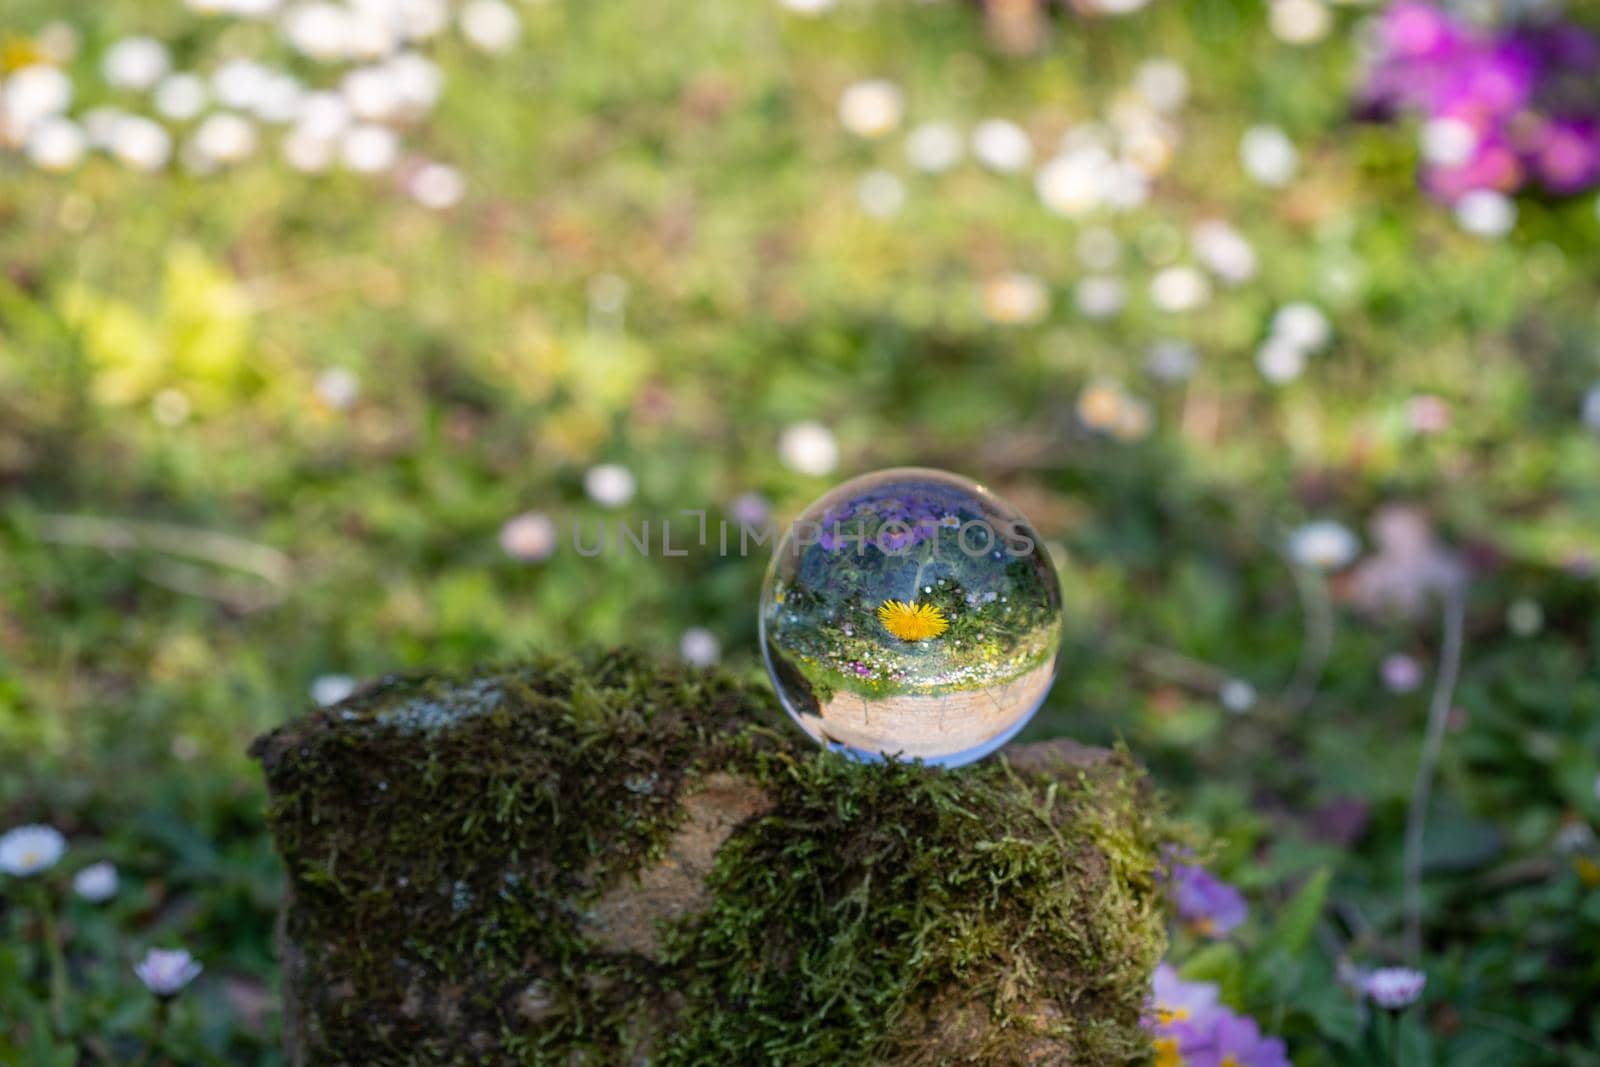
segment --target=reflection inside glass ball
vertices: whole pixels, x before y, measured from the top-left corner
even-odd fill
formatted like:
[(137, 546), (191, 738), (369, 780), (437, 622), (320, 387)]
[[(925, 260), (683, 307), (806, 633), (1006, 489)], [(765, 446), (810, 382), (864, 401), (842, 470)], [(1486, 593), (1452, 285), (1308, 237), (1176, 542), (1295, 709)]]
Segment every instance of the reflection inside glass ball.
[(761, 639), (767, 666), (783, 705), (802, 728), (819, 743), (862, 759), (895, 756), (951, 766), (976, 760), (1002, 746), (1031, 718), (1052, 685), (1061, 636), (1061, 598), (1056, 572), (1038, 536), (1020, 513), (969, 479), (933, 469), (904, 468), (877, 472), (845, 482), (815, 502), (783, 532), (766, 576), (760, 604)]

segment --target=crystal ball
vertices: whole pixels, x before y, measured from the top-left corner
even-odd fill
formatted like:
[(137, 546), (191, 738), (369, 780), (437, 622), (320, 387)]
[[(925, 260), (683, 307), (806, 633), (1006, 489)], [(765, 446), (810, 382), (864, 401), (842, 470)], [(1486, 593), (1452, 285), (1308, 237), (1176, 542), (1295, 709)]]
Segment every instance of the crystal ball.
[(998, 749), (1026, 724), (1047, 695), (1054, 678), (1063, 629), (1058, 576), (1043, 543), (1021, 513), (970, 479), (935, 469), (901, 468), (867, 474), (841, 484), (810, 505), (779, 537), (763, 586), (759, 618), (762, 649), (774, 686), (787, 711), (809, 736), (829, 748), (863, 759), (895, 757), (951, 767), (976, 760)]

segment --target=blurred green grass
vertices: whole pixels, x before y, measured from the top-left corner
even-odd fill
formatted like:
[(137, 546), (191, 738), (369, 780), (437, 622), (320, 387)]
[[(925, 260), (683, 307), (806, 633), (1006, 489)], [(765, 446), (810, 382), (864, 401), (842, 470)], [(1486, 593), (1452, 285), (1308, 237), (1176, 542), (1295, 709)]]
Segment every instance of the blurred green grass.
[[(640, 488), (621, 516), (657, 520), (759, 491), (789, 517), (833, 481), (786, 469), (776, 447), (784, 425), (820, 420), (841, 443), (838, 476), (913, 462), (970, 473), (1018, 502), (1059, 547), (1073, 634), (1056, 689), (1028, 735), (1128, 741), (1186, 810), (1225, 842), (1221, 866), (1262, 894), (1330, 861), (1343, 931), (1380, 954), (1397, 931), (1400, 837), (1426, 701), (1383, 691), (1376, 666), (1388, 651), (1434, 656), (1437, 625), (1369, 624), (1342, 609), (1321, 687), (1304, 713), (1274, 703), (1301, 659), (1305, 610), (1278, 549), (1285, 531), (1314, 514), (1359, 526), (1385, 500), (1420, 504), (1454, 542), (1498, 562), (1475, 583), (1468, 653), (1435, 821), (1489, 857), (1428, 881), (1434, 1042), (1449, 1063), (1563, 1062), (1600, 1038), (1600, 974), (1569, 951), (1600, 936), (1600, 898), (1549, 845), (1562, 820), (1600, 820), (1600, 709), (1594, 580), (1569, 565), (1600, 554), (1600, 442), (1577, 418), (1581, 392), (1599, 377), (1595, 201), (1524, 202), (1514, 235), (1473, 238), (1414, 189), (1412, 137), (1349, 121), (1353, 9), (1327, 44), (1295, 50), (1267, 34), (1256, 3), (1159, 2), (1127, 20), (1058, 18), (1045, 51), (1024, 60), (990, 50), (976, 9), (958, 4), (858, 4), (806, 21), (768, 4), (528, 4), (517, 50), (488, 62), (447, 38), (433, 52), (449, 74), (442, 105), (413, 140), (468, 176), (462, 204), (434, 213), (381, 179), (299, 175), (270, 158), (217, 177), (131, 174), (99, 159), (64, 179), (0, 159), (0, 805), (14, 820), (49, 819), (159, 884), (129, 921), (150, 936), (181, 932), (243, 975), (266, 975), (273, 883), (247, 741), (305, 706), (315, 677), (456, 666), (584, 642), (637, 642), (671, 655), (684, 628), (709, 627), (732, 663), (752, 672), (760, 558), (578, 556), (567, 542), (543, 564), (513, 561), (496, 542), (502, 522), (530, 508), (570, 525), (618, 518), (584, 497), (582, 473), (597, 461), (626, 464)], [(904, 87), (910, 121), (1011, 116), (1044, 143), (1101, 112), (1155, 54), (1182, 63), (1193, 86), (1175, 162), (1146, 206), (1113, 218), (1133, 299), (1108, 322), (1072, 310), (1080, 225), (1045, 213), (1027, 177), (994, 175), (969, 161), (943, 176), (909, 171), (898, 136), (869, 144), (838, 129), (836, 98), (854, 80), (882, 75)], [(70, 7), (20, 0), (7, 9), (8, 32), (66, 16), (85, 34), (78, 71), (122, 33), (152, 32), (190, 59), (238, 50), (293, 62), (267, 26), (222, 27), (149, 2)], [(61, 543), (59, 515), (211, 530), (286, 553), (292, 568), (280, 583), (209, 567), (174, 571), (171, 556)], [(1255, 245), (1261, 277), (1183, 316), (1151, 307), (1143, 287), (1194, 222), (1223, 217)], [(1252, 361), (1274, 309), (1311, 299), (1331, 315), (1336, 341), (1295, 384), (1268, 386)], [(1153, 406), (1156, 432), (1131, 443), (1089, 432), (1074, 413), (1081, 390), (1112, 378)], [(1236, 159), (1242, 130), (1277, 122), (1301, 147), (1302, 175), (1285, 190), (1251, 185)], [(997, 326), (983, 315), (982, 284), (1012, 269), (1037, 274), (1052, 290), (1050, 313), (1037, 325)], [(1252, 683), (1269, 699), (1234, 717), (1208, 691), (1149, 670), (1148, 649), (1170, 650)], [(1276, 999), (1272, 1025), (1301, 1040), (1305, 1063), (1351, 1062), (1319, 1015), (1341, 992)], [(1143, 373), (1144, 349), (1167, 336), (1189, 340), (1201, 356), (1192, 380), (1164, 386)], [(855, 185), (874, 166), (903, 176), (905, 210), (884, 221), (861, 212)], [(1312, 814), (1344, 799), (1371, 811), (1358, 839), (1329, 843)], [(600, 274), (626, 282), (625, 327), (596, 326), (589, 293)], [(1425, 438), (1407, 428), (1406, 403), (1425, 392), (1449, 402), (1452, 425)], [(362, 392), (347, 411), (318, 399), (315, 382), (329, 367), (354, 371)], [(1544, 630), (1518, 638), (1503, 621), (1518, 596), (1545, 605)], [(269, 1056), (266, 1030), (212, 1035), (228, 1056)], [(176, 390), (189, 415), (165, 424), (152, 403)]]

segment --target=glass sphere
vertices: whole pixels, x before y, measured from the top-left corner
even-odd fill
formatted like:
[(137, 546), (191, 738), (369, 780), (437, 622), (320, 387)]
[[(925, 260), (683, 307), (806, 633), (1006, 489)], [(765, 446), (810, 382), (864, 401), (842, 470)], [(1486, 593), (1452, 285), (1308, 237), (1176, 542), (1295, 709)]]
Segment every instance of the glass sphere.
[(810, 505), (780, 537), (763, 585), (759, 619), (763, 653), (775, 688), (789, 714), (815, 741), (858, 758), (899, 757), (952, 767), (981, 758), (999, 748), (1022, 728), (1041, 704), (1053, 683), (1062, 630), (1060, 584), (1047, 550), (1022, 514), (971, 480), (937, 469), (897, 468), (860, 476), (835, 488)]

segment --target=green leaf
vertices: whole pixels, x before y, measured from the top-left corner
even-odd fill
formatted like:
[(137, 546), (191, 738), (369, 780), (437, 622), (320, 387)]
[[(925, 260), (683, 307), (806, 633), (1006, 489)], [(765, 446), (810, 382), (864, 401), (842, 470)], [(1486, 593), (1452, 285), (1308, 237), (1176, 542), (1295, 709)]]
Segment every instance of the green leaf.
[(1220, 988), (1222, 999), (1236, 1008), (1241, 1006), (1244, 973), (1243, 960), (1236, 946), (1230, 942), (1216, 942), (1200, 950), (1179, 968), (1182, 977), (1191, 981), (1207, 981), (1216, 983)]
[(1331, 869), (1322, 866), (1311, 874), (1281, 912), (1265, 939), (1264, 948), (1270, 951), (1275, 950), (1291, 957), (1298, 956), (1306, 948), (1325, 904), (1331, 878)]

